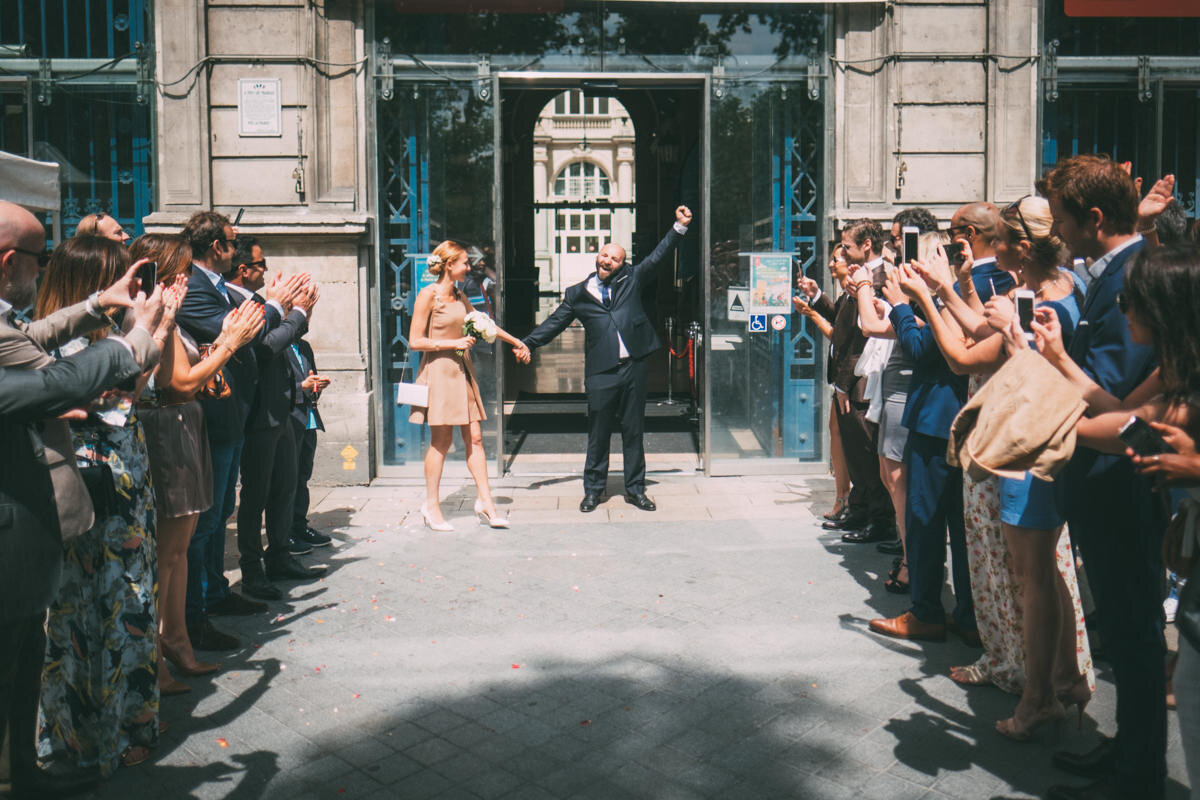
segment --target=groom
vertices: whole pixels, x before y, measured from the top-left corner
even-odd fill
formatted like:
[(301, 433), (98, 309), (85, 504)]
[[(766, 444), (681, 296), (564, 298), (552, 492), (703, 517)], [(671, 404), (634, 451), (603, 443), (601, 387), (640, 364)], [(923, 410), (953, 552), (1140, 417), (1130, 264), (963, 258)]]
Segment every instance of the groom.
[(556, 311), (522, 341), (531, 350), (552, 340), (577, 318), (585, 328), (585, 389), (587, 393), (589, 429), (581, 512), (592, 512), (603, 498), (608, 473), (610, 438), (615, 426), (622, 433), (626, 502), (648, 512), (657, 508), (645, 494), (644, 415), (647, 387), (646, 356), (664, 346), (642, 308), (641, 293), (685, 234), (693, 213), (682, 205), (675, 210), (676, 222), (653, 252), (639, 264), (625, 266), (626, 251), (619, 244), (607, 243), (596, 257), (596, 272), (565, 291), (563, 301)]

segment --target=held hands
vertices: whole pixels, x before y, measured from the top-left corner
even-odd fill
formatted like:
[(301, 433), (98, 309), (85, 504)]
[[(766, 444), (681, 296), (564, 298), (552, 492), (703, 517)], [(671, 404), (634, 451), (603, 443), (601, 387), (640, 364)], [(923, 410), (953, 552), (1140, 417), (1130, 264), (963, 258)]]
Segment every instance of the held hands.
[(676, 209), (675, 213), (676, 221), (681, 225), (688, 226), (694, 216), (688, 207), (681, 205)]
[(520, 343), (517, 345), (513, 346), (513, 352), (515, 357), (519, 363), (527, 365), (531, 362), (531, 351), (524, 343)]

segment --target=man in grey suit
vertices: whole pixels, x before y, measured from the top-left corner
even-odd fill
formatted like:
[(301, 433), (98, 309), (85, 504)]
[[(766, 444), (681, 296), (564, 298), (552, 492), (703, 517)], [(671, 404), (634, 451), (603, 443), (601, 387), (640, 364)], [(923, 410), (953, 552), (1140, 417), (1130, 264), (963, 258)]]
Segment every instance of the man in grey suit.
[[(150, 299), (139, 293), (133, 268), (112, 287), (29, 326), (14, 318), (14, 307), (24, 308), (33, 302), (38, 273), (45, 262), (43, 228), (29, 212), (11, 203), (0, 202), (0, 745), (10, 730), (10, 769), (14, 797), (53, 797), (85, 789), (87, 781), (51, 777), (38, 769), (35, 749), (36, 719), (45, 646), (43, 627), (46, 609), (57, 588), (64, 539), (82, 534), (93, 522), (92, 504), (75, 465), (69, 428), (59, 414), (155, 364), (160, 353), (150, 334), (161, 316), (161, 292), (156, 290)], [(103, 311), (118, 307), (130, 308), (131, 331), (124, 337), (108, 337), (69, 359), (55, 360), (46, 350), (107, 323)]]

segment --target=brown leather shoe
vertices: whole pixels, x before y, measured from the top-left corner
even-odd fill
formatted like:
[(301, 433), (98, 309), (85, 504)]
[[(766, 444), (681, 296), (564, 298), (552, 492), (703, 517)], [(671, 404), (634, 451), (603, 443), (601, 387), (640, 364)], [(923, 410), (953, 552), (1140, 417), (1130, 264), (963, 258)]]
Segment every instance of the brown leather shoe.
[(935, 624), (922, 622), (910, 611), (897, 617), (888, 619), (877, 619), (869, 621), (869, 629), (875, 632), (895, 638), (941, 642), (946, 639), (946, 630), (944, 624)]

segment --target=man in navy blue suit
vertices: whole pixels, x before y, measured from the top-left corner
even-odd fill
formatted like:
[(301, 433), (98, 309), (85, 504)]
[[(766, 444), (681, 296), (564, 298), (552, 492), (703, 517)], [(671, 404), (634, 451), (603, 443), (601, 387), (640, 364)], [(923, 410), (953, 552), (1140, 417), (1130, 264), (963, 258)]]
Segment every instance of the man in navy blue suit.
[[(267, 611), (267, 606), (231, 591), (224, 575), (225, 525), (233, 510), (240, 455), (246, 420), (255, 395), (258, 373), (254, 349), (268, 332), (278, 327), (284, 313), (278, 295), (296, 291), (289, 287), (272, 286), (266, 294), (264, 309), (266, 323), (254, 340), (238, 351), (223, 370), (232, 393), (227, 397), (218, 399), (201, 396), (211, 456), (213, 479), (213, 507), (201, 514), (188, 549), (187, 620), (189, 635), (196, 650), (229, 650), (240, 646), (237, 638), (213, 628), (209, 614), (247, 614)], [(237, 242), (236, 232), (228, 218), (216, 212), (202, 211), (191, 216), (181, 233), (193, 251), (193, 266), (186, 297), (177, 314), (177, 324), (200, 345), (214, 342), (220, 333), (225, 316), (244, 301), (226, 287), (224, 276), (230, 269)]]
[(626, 250), (613, 242), (603, 246), (596, 259), (596, 272), (581, 282), (568, 288), (558, 309), (523, 339), (530, 351), (549, 342), (577, 318), (585, 328), (585, 386), (588, 402), (588, 445), (584, 473), (584, 496), (579, 509), (585, 513), (593, 511), (604, 496), (608, 470), (610, 439), (615, 426), (622, 432), (626, 501), (642, 510), (654, 511), (657, 507), (644, 493), (645, 466), (643, 436), (647, 380), (645, 358), (663, 345), (642, 307), (641, 292), (686, 233), (693, 213), (682, 205), (675, 210), (676, 223), (650, 255), (637, 265), (624, 266)]
[[(1068, 522), (1073, 541), (1080, 547), (1087, 572), (1105, 652), (1112, 666), (1117, 693), (1117, 734), (1086, 754), (1055, 753), (1055, 766), (1095, 781), (1087, 786), (1052, 786), (1050, 798), (1161, 797), (1164, 792), (1166, 731), (1163, 619), (1160, 594), (1164, 571), (1160, 548), (1165, 525), (1148, 481), (1135, 473), (1130, 459), (1078, 446), (1063, 478), (1066, 489)], [(1038, 190), (1047, 197), (1054, 220), (1054, 231), (1077, 258), (1094, 259), (1088, 269), (1092, 277), (1068, 354), (1101, 387), (1117, 397), (1126, 398), (1154, 369), (1153, 349), (1131, 342), (1127, 320), (1117, 304), (1128, 262), (1144, 245), (1136, 230), (1139, 199), (1134, 182), (1121, 166), (1104, 156), (1080, 155), (1064, 160), (1038, 183)]]
[[(952, 558), (951, 577), (956, 603), (952, 616), (953, 627), (969, 644), (979, 644), (967, 561), (961, 471), (945, 462), (950, 426), (966, 399), (967, 377), (955, 375), (938, 346), (930, 326), (920, 326), (907, 298), (890, 283), (884, 294), (893, 307), (889, 316), (900, 346), (915, 364), (902, 422), (909, 431), (904, 460), (907, 471), (905, 520), (906, 552), (910, 581), (910, 609), (896, 618), (871, 620), (870, 630), (896, 638), (944, 641), (947, 625), (941, 599), (944, 576), (947, 534)], [(952, 218), (951, 234), (981, 248), (983, 265), (972, 270), (971, 284), (955, 287), (960, 295), (974, 291), (984, 303), (996, 292), (1004, 292), (1013, 287), (1012, 275), (995, 268), (991, 244), (999, 217), (994, 204), (974, 203), (961, 207)]]

